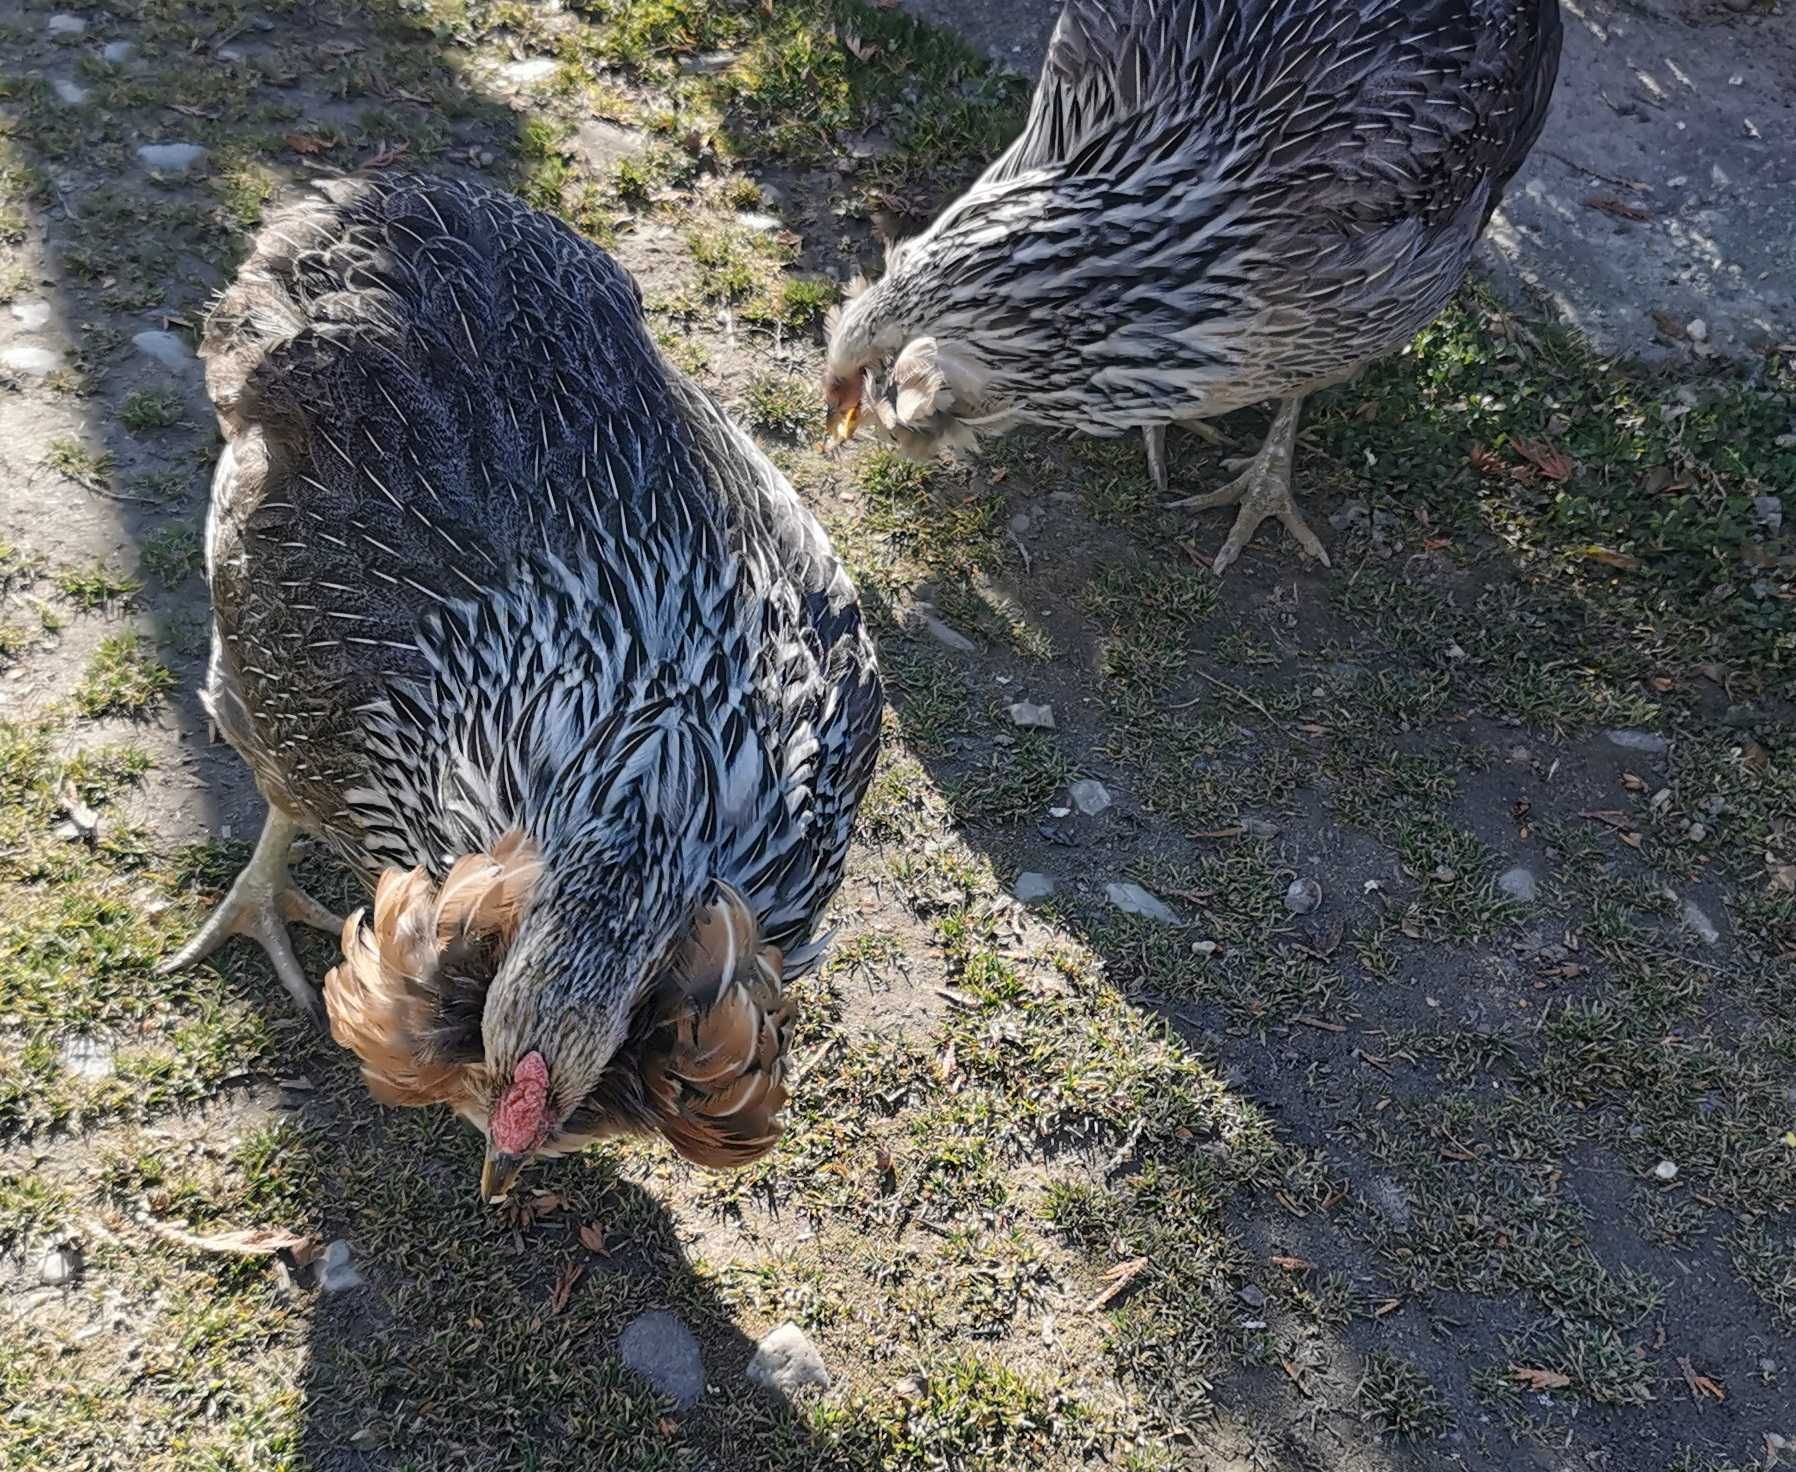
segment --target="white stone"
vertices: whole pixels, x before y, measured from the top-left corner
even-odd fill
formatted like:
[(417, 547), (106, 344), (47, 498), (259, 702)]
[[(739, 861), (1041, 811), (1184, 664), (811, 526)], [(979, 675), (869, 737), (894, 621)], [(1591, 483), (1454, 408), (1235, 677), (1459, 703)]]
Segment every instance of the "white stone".
[(1030, 903), (1052, 897), (1057, 889), (1053, 877), (1037, 872), (1029, 871), (1018, 874), (1011, 889), (1016, 899), (1024, 903)]
[(972, 640), (934, 615), (926, 612), (920, 612), (917, 616), (920, 626), (933, 638), (945, 646), (963, 653), (976, 653), (976, 647)]
[(1716, 945), (1721, 939), (1719, 929), (1694, 899), (1686, 899), (1683, 903), (1681, 913), (1684, 923), (1707, 945)]
[(365, 1279), (353, 1265), (350, 1246), (345, 1240), (339, 1239), (330, 1243), (325, 1249), (319, 1271), (319, 1286), (326, 1292), (340, 1292), (363, 1286)]
[(1286, 908), (1293, 914), (1304, 915), (1312, 913), (1319, 909), (1323, 900), (1322, 885), (1313, 877), (1303, 877), (1292, 881), (1284, 896)]
[(736, 223), (743, 228), (758, 234), (771, 234), (783, 228), (783, 222), (776, 216), (761, 212), (747, 212), (736, 215)]
[(172, 331), (160, 330), (147, 330), (133, 335), (132, 343), (139, 353), (170, 369), (187, 370), (197, 361), (193, 351), (182, 337)]
[(1620, 749), (1652, 755), (1663, 754), (1668, 748), (1667, 738), (1652, 732), (1635, 729), (1608, 730), (1605, 735), (1609, 742)]
[(57, 13), (49, 17), (45, 27), (49, 35), (65, 37), (77, 37), (85, 34), (88, 27), (87, 21), (81, 17), (65, 13)]
[(64, 1070), (82, 1079), (94, 1081), (110, 1077), (115, 1070), (113, 1048), (103, 1039), (82, 1035), (65, 1040), (60, 1051), (59, 1060)]
[(206, 149), (197, 144), (176, 142), (140, 145), (137, 151), (139, 159), (149, 169), (167, 172), (188, 172), (197, 168), (206, 159)]
[(554, 74), (558, 65), (554, 58), (536, 57), (509, 63), (500, 70), (507, 81), (520, 86), (536, 85), (546, 80)]
[(1106, 886), (1106, 895), (1109, 902), (1123, 913), (1171, 925), (1180, 924), (1179, 916), (1162, 901), (1136, 883), (1111, 883)]
[(574, 149), (583, 162), (596, 171), (603, 172), (641, 152), (644, 145), (643, 135), (635, 131), (604, 120), (589, 119), (578, 125), (573, 142)]
[(64, 1286), (78, 1278), (81, 1268), (80, 1254), (72, 1247), (60, 1246), (50, 1250), (45, 1256), (40, 1266), (39, 1277), (41, 1283), (48, 1286)]
[(1056, 724), (1052, 705), (1038, 705), (1026, 702), (1017, 702), (1010, 705), (1009, 713), (1013, 723), (1019, 727), (1035, 729), (1056, 729)]
[(1662, 1160), (1654, 1167), (1653, 1174), (1658, 1180), (1668, 1183), (1676, 1179), (1679, 1173), (1679, 1167), (1675, 1162), (1668, 1160)]
[(1497, 886), (1503, 893), (1516, 900), (1525, 903), (1533, 902), (1538, 897), (1538, 882), (1532, 871), (1524, 866), (1515, 866), (1503, 873), (1497, 880)]
[(1112, 805), (1113, 799), (1104, 785), (1093, 779), (1082, 779), (1071, 784), (1069, 788), (1069, 797), (1079, 812), (1087, 816), (1099, 816)]
[(18, 373), (36, 376), (47, 375), (61, 366), (62, 360), (59, 354), (49, 349), (27, 346), (13, 346), (0, 353), (0, 366)]
[(110, 65), (122, 65), (130, 60), (135, 52), (135, 44), (129, 41), (120, 40), (107, 43), (102, 49), (102, 58)]
[(40, 300), (14, 301), (10, 308), (11, 314), (19, 326), (19, 332), (30, 333), (39, 331), (49, 324), (52, 309), (48, 302)]
[(831, 1377), (821, 1355), (807, 1335), (795, 1324), (788, 1322), (773, 1330), (760, 1341), (746, 1369), (747, 1378), (753, 1383), (788, 1395), (806, 1386), (828, 1389)]
[(52, 88), (59, 101), (68, 106), (81, 106), (88, 102), (91, 95), (89, 89), (70, 79), (59, 78), (52, 81)]

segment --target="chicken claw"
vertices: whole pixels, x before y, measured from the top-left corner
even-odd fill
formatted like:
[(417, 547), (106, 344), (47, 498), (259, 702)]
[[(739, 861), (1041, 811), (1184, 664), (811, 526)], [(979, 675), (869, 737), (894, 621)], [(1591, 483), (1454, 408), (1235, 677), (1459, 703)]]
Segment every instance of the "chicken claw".
[(1217, 491), (1169, 503), (1168, 509), (1206, 510), (1235, 505), (1241, 507), (1233, 527), (1212, 565), (1218, 577), (1236, 560), (1262, 522), (1273, 516), (1282, 522), (1304, 551), (1327, 567), (1331, 565), (1327, 553), (1298, 510), (1291, 489), (1291, 471), (1301, 398), (1282, 402), (1262, 449), (1245, 461), (1228, 462), (1231, 469), (1246, 467), (1234, 481)]

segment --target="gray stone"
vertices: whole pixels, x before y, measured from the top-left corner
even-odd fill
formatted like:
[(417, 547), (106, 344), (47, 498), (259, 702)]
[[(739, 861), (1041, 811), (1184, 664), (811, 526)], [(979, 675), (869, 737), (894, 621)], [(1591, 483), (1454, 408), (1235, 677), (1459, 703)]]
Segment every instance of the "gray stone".
[(1775, 535), (1781, 530), (1784, 519), (1783, 505), (1781, 499), (1774, 495), (1755, 496), (1753, 503), (1755, 519), (1768, 533)]
[(1056, 729), (1056, 724), (1052, 705), (1038, 705), (1026, 702), (1015, 702), (1009, 708), (1009, 713), (1013, 723), (1019, 727), (1034, 729)]
[(319, 1269), (319, 1286), (326, 1292), (336, 1292), (354, 1289), (364, 1285), (365, 1279), (353, 1265), (350, 1246), (344, 1239), (338, 1239), (327, 1245)]
[(1267, 1300), (1263, 1290), (1252, 1284), (1248, 1284), (1239, 1290), (1237, 1296), (1247, 1307), (1258, 1310), (1265, 1307)]
[(682, 59), (679, 64), (680, 72), (690, 75), (715, 75), (729, 68), (736, 61), (736, 52), (720, 50), (702, 53)]
[(226, 63), (235, 64), (244, 62), (248, 59), (247, 54), (243, 48), (230, 45), (218, 47), (213, 53), (215, 58)]
[(19, 332), (30, 333), (40, 331), (49, 324), (52, 311), (50, 304), (42, 300), (14, 301), (10, 308), (11, 314), (17, 323)]
[(107, 43), (102, 49), (101, 53), (103, 60), (112, 65), (122, 65), (131, 60), (135, 52), (135, 44), (129, 41), (120, 40)]
[(46, 24), (46, 30), (51, 36), (72, 38), (84, 35), (89, 27), (85, 18), (65, 13), (57, 13), (49, 17)]
[(60, 1051), (59, 1060), (64, 1070), (84, 1080), (97, 1081), (111, 1076), (115, 1070), (114, 1052), (110, 1044), (103, 1039), (89, 1036), (77, 1036), (65, 1040)]
[(1504, 872), (1497, 880), (1497, 887), (1511, 898), (1524, 903), (1531, 903), (1538, 898), (1538, 882), (1532, 871), (1524, 866), (1515, 866)]
[(573, 142), (575, 152), (586, 164), (597, 172), (605, 172), (642, 151), (644, 144), (643, 136), (635, 131), (604, 120), (589, 119), (578, 125)]
[(1668, 1160), (1662, 1160), (1653, 1168), (1653, 1174), (1659, 1181), (1668, 1183), (1674, 1181), (1679, 1174), (1679, 1168), (1675, 1162)]
[(1027, 535), (1031, 530), (1033, 525), (1031, 517), (1026, 512), (1018, 512), (1011, 517), (1009, 523), (1010, 531), (1019, 536)]
[(59, 78), (52, 81), (52, 88), (59, 101), (68, 106), (82, 106), (89, 101), (91, 94), (89, 89), (70, 79)]
[(45, 1255), (40, 1266), (39, 1279), (43, 1285), (55, 1287), (65, 1286), (77, 1279), (81, 1273), (82, 1265), (80, 1254), (74, 1247), (64, 1245), (53, 1248)]
[(761, 1339), (746, 1369), (747, 1378), (753, 1383), (789, 1395), (806, 1386), (828, 1389), (831, 1377), (818, 1350), (801, 1328), (789, 1322), (779, 1326)]
[(1694, 899), (1685, 899), (1682, 906), (1681, 916), (1685, 925), (1691, 930), (1707, 945), (1716, 945), (1721, 939), (1719, 930), (1713, 921)]
[(783, 229), (783, 223), (777, 216), (763, 212), (743, 212), (736, 215), (736, 222), (740, 227), (759, 234), (771, 234)]
[(1054, 896), (1056, 886), (1052, 877), (1038, 872), (1031, 871), (1018, 874), (1012, 886), (1012, 891), (1016, 899), (1024, 903), (1031, 903)]
[(1412, 1219), (1412, 1206), (1408, 1192), (1402, 1184), (1389, 1177), (1375, 1177), (1368, 1183), (1367, 1198), (1371, 1205), (1396, 1226), (1407, 1227)]
[(178, 370), (189, 370), (197, 362), (196, 355), (183, 337), (171, 331), (161, 330), (145, 330), (134, 335), (131, 342), (138, 352), (167, 368)]
[(13, 346), (0, 353), (0, 366), (18, 373), (35, 376), (47, 375), (61, 366), (62, 360), (59, 354), (49, 349), (29, 346)]
[(192, 143), (175, 142), (140, 145), (136, 153), (145, 167), (158, 171), (176, 173), (190, 172), (198, 168), (207, 156), (205, 147)]
[(1111, 795), (1103, 784), (1093, 779), (1082, 779), (1072, 783), (1069, 788), (1069, 797), (1079, 812), (1087, 816), (1098, 816), (1111, 806), (1113, 801)]
[(555, 73), (559, 64), (551, 57), (535, 57), (509, 63), (501, 68), (501, 73), (508, 82), (520, 86), (532, 86), (545, 81)]
[(1258, 818), (1247, 818), (1242, 820), (1241, 825), (1245, 832), (1250, 836), (1264, 840), (1269, 840), (1277, 837), (1281, 831), (1279, 826), (1267, 820)]
[(701, 1350), (694, 1336), (678, 1318), (666, 1311), (653, 1311), (640, 1315), (622, 1330), (616, 1351), (625, 1365), (650, 1383), (658, 1391), (685, 1408), (702, 1398), (705, 1380)]
[(1162, 901), (1136, 883), (1111, 883), (1106, 886), (1106, 896), (1110, 903), (1123, 913), (1171, 925), (1180, 924), (1179, 916)]
[(1668, 749), (1668, 741), (1662, 736), (1653, 732), (1636, 729), (1613, 729), (1604, 733), (1607, 740), (1613, 745), (1624, 750), (1651, 755), (1664, 754)]
[(973, 653), (977, 651), (973, 641), (934, 615), (926, 612), (920, 612), (917, 616), (921, 627), (933, 638), (945, 646), (963, 653)]
[(1284, 900), (1287, 909), (1293, 914), (1304, 915), (1313, 913), (1321, 907), (1323, 900), (1322, 886), (1316, 879), (1307, 876), (1293, 880), (1287, 889)]

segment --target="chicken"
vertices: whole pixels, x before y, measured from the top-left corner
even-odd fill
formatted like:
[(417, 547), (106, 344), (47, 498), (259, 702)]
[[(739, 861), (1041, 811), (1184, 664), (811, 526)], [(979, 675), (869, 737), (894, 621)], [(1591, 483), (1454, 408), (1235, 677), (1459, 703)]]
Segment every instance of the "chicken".
[[(487, 1135), (482, 1192), (502, 1196), (525, 1163), (622, 1132), (659, 1132), (686, 1158), (713, 1167), (753, 1161), (777, 1138), (792, 1017), (787, 987), (821, 958), (816, 922), (840, 883), (851, 825), (876, 759), (883, 699), (874, 650), (852, 587), (820, 529), (770, 462), (650, 343), (635, 282), (603, 253), (551, 218), (475, 184), (383, 176), (339, 184), (273, 220), (210, 318), (202, 354), (226, 443), (214, 478), (206, 548), (215, 624), (204, 700), (216, 727), (246, 760), (270, 809), (259, 843), (222, 906), (168, 968), (193, 964), (234, 934), (256, 938), (302, 1009), (319, 1005), (283, 924), (296, 919), (340, 933), (343, 956), (322, 987), (333, 1036), (360, 1057), (367, 1086), (386, 1104), (451, 1106)], [(343, 922), (294, 887), (286, 857), (300, 829), (316, 835), (371, 886), (373, 905)]]
[(823, 390), (833, 438), (844, 442), (865, 417), (907, 453), (923, 457), (1028, 423), (1110, 436), (1141, 430), (1154, 485), (1167, 490), (1166, 426), (1202, 422), (1268, 399), (1279, 403), (1264, 445), (1229, 486), (1172, 505), (1241, 508), (1214, 566), (1225, 571), (1267, 517), (1278, 517), (1313, 558), (1329, 560), (1291, 497), (1291, 468), (1302, 401), (1411, 339), (1457, 291), (1478, 238), (1542, 129), (1557, 73), (1562, 31), (1557, 0), (1067, 0), (1024, 129), (1008, 151), (922, 234), (892, 248), (880, 282), (856, 292), (831, 322)]

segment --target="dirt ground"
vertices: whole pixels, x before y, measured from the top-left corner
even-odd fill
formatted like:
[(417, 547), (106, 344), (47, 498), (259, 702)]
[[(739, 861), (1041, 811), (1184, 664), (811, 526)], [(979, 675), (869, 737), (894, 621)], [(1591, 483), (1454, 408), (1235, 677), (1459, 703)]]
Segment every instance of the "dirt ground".
[[(1017, 125), (1026, 87), (888, 4), (792, 3), (125, 0), (73, 10), (1, 1), (0, 215), (0, 1405), (0, 1469), (536, 1468), (1298, 1472), (1755, 1472), (1796, 1451), (1796, 330), (1790, 315), (1792, 20), (1786, 8), (1568, 7), (1569, 59), (1553, 123), (1494, 246), (1540, 293), (1468, 292), (1404, 354), (1307, 410), (1297, 485), (1336, 565), (1323, 572), (1268, 532), (1220, 583), (1205, 570), (1225, 523), (1161, 510), (1135, 444), (1017, 435), (958, 467), (815, 453), (821, 318), (889, 215), (928, 215)], [(395, 165), (481, 175), (563, 215), (638, 273), (658, 341), (760, 437), (837, 538), (877, 627), (894, 705), (824, 975), (805, 991), (794, 1117), (778, 1151), (743, 1175), (706, 1177), (643, 1145), (556, 1163), (503, 1215), (476, 1202), (477, 1139), (453, 1119), (376, 1108), (339, 1050), (304, 1026), (249, 946), (186, 978), (153, 975), (244, 858), (262, 809), (235, 755), (210, 743), (195, 697), (206, 643), (198, 538), (216, 435), (191, 350), (199, 320), (269, 206), (318, 175)], [(935, 13), (1015, 65), (1033, 64), (1048, 7), (971, 3)], [(762, 1336), (789, 1321), (809, 1337), (831, 1383), (766, 1389), (747, 1373)], [(1220, 478), (1218, 454), (1175, 436), (1174, 479), (1189, 492)], [(313, 892), (348, 906), (350, 881), (310, 859)], [(1052, 707), (1052, 727), (1019, 725), (1017, 704)]]

